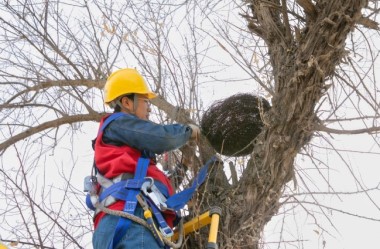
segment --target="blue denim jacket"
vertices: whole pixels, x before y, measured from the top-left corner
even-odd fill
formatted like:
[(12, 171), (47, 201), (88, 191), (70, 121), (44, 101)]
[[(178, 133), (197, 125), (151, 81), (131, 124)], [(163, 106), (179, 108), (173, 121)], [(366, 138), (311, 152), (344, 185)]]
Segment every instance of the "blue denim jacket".
[(108, 144), (112, 144), (117, 146), (128, 145), (141, 151), (145, 150), (149, 152), (149, 157), (155, 157), (151, 153), (158, 154), (176, 149), (184, 145), (190, 138), (192, 131), (189, 126), (180, 124), (162, 125), (149, 121), (140, 119), (134, 115), (126, 114), (111, 122), (104, 131), (103, 136), (103, 141)]

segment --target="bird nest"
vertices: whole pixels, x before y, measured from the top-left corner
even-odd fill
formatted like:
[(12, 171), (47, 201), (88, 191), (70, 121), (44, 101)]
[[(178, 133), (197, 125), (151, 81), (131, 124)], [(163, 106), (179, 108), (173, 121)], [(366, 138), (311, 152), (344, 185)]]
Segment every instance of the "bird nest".
[(216, 151), (222, 155), (231, 156), (242, 156), (250, 154), (253, 149), (253, 140), (261, 131), (263, 126), (262, 117), (263, 113), (269, 110), (270, 106), (269, 102), (264, 98), (251, 94), (237, 94), (222, 100), (215, 102), (204, 114), (201, 121), (201, 125), (202, 131)]

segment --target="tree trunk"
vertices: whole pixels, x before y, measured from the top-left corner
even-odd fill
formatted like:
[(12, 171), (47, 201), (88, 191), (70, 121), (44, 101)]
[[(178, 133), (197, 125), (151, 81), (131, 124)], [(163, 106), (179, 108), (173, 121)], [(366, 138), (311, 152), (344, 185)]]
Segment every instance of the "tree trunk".
[[(251, 32), (261, 36), (267, 44), (275, 81), (275, 86), (271, 110), (264, 118), (265, 128), (256, 140), (255, 147), (248, 164), (237, 186), (230, 186), (225, 178), (221, 167), (215, 167), (207, 185), (205, 191), (207, 198), (199, 198), (199, 200), (208, 199), (208, 204), (202, 203), (201, 207), (216, 204), (224, 209), (218, 239), (220, 243), (218, 248), (259, 248), (259, 241), (265, 225), (278, 210), (280, 206), (279, 200), (282, 195), (285, 184), (294, 179), (294, 161), (296, 156), (304, 146), (308, 144), (313, 135), (314, 125), (318, 123), (315, 107), (327, 89), (326, 79), (333, 74), (336, 66), (345, 54), (345, 41), (347, 36), (361, 16), (361, 9), (366, 5), (366, 1), (351, 0), (319, 1), (314, 5), (309, 1), (297, 1), (304, 9), (306, 17), (304, 30), (298, 33), (292, 32), (287, 17), (286, 6), (280, 5), (279, 1), (266, 1), (250, 0), (249, 2), (252, 12), (252, 16), (247, 18)], [(197, 243), (188, 244), (188, 248), (201, 248), (205, 245), (207, 237), (198, 235)], [(205, 160), (207, 156), (201, 154)], [(286, 5), (286, 0), (281, 2)]]

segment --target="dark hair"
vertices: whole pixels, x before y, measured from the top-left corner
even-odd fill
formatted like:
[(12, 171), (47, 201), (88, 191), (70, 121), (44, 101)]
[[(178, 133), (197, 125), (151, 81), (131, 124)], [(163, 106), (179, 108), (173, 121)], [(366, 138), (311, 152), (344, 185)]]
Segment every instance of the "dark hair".
[[(133, 101), (134, 100), (134, 96), (135, 94), (133, 93), (131, 94), (122, 95), (119, 99), (121, 104), (121, 102), (122, 98), (126, 97)], [(122, 111), (121, 110), (121, 108), (117, 103), (114, 108), (114, 113)]]

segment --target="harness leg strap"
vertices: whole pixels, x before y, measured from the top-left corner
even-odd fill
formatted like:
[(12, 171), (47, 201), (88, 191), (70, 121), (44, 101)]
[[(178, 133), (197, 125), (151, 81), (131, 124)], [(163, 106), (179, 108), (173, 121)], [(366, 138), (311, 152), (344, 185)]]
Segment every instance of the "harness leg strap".
[[(114, 237), (110, 244), (109, 243), (108, 249), (112, 249), (119, 243), (121, 239), (126, 233), (132, 221), (126, 218), (120, 217), (114, 233)], [(128, 193), (123, 211), (133, 215), (135, 211), (137, 204), (137, 200), (136, 196), (140, 193), (140, 189), (133, 188), (128, 190)], [(137, 164), (136, 169), (135, 175), (133, 180), (141, 181), (146, 175), (150, 160), (147, 158), (140, 157)]]

